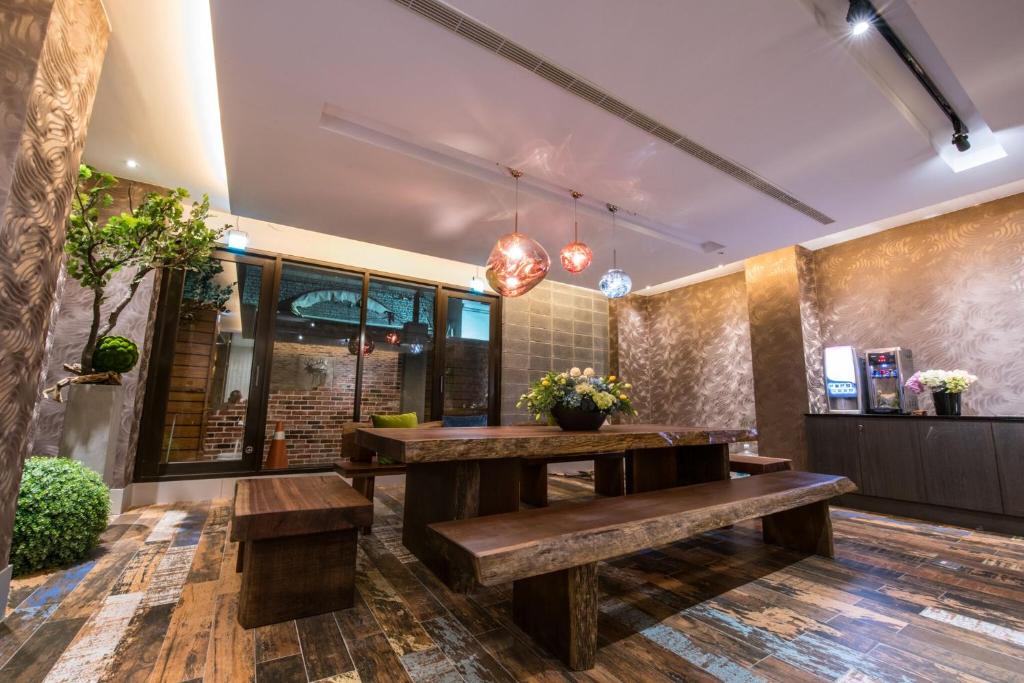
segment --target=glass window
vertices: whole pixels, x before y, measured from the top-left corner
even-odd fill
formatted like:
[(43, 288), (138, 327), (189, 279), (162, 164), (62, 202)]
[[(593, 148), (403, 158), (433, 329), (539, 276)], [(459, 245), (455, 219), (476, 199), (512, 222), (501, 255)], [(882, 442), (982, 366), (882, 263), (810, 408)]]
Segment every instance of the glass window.
[(339, 459), (343, 424), (352, 420), (354, 408), (359, 328), (362, 303), (362, 276), (312, 266), (284, 263), (275, 313), (276, 320), (269, 379), (269, 390), (265, 428), (264, 463), (269, 454), (270, 442), (278, 422), (283, 423), (286, 439), (289, 468), (300, 468), (330, 465)]

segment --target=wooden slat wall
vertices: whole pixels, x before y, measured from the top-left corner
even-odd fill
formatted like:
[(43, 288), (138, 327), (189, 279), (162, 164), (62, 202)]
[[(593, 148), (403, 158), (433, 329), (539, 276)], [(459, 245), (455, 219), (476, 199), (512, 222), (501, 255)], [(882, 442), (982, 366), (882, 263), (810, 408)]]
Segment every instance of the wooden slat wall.
[(169, 399), (165, 418), (163, 452), (169, 461), (185, 461), (203, 458), (203, 438), (207, 416), (207, 402), (216, 354), (216, 311), (204, 311), (196, 313), (192, 321), (182, 321), (178, 330), (172, 367)]

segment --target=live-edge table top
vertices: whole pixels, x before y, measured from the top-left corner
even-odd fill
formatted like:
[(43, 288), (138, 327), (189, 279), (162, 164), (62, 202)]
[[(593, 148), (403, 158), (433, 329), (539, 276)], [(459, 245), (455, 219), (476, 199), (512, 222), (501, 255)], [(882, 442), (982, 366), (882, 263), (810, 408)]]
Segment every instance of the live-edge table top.
[(356, 443), (382, 456), (406, 463), (422, 463), (600, 453), (610, 453), (672, 447), (709, 445), (756, 440), (757, 430), (646, 424), (605, 425), (598, 431), (564, 431), (558, 427), (544, 426), (507, 426), (444, 428), (360, 428), (356, 434)]

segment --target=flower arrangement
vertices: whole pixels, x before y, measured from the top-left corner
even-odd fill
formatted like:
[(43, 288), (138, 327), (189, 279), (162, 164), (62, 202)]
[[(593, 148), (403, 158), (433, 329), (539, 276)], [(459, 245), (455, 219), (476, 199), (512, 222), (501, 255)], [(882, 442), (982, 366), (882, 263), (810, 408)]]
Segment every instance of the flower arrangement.
[(915, 372), (905, 383), (905, 387), (917, 395), (925, 392), (958, 394), (963, 392), (979, 379), (976, 376), (966, 371), (957, 369), (949, 371), (934, 369)]
[(620, 413), (637, 415), (626, 392), (632, 389), (632, 385), (621, 381), (614, 375), (600, 376), (591, 368), (580, 370), (577, 366), (566, 372), (549, 372), (532, 384), (529, 391), (521, 396), (517, 408), (525, 405), (538, 421), (563, 409), (593, 413), (599, 413), (604, 416)]

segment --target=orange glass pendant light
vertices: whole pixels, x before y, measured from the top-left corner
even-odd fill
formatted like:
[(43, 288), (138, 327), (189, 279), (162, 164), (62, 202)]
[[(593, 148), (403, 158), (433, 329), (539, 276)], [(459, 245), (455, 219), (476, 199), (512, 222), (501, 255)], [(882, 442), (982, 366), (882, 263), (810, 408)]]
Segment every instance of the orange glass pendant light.
[(515, 211), (514, 232), (501, 236), (488, 257), (486, 272), (487, 281), (494, 290), (504, 297), (518, 297), (528, 292), (544, 279), (550, 268), (550, 258), (544, 247), (531, 238), (518, 232), (518, 180), (523, 173), (515, 169), (509, 169), (510, 174), (515, 178)]
[(576, 191), (572, 191), (573, 203), (574, 235), (574, 239), (560, 251), (560, 260), (564, 269), (570, 273), (575, 274), (579, 273), (586, 269), (591, 263), (593, 256), (592, 250), (584, 243), (579, 240), (578, 222), (576, 216), (577, 200), (583, 195)]

